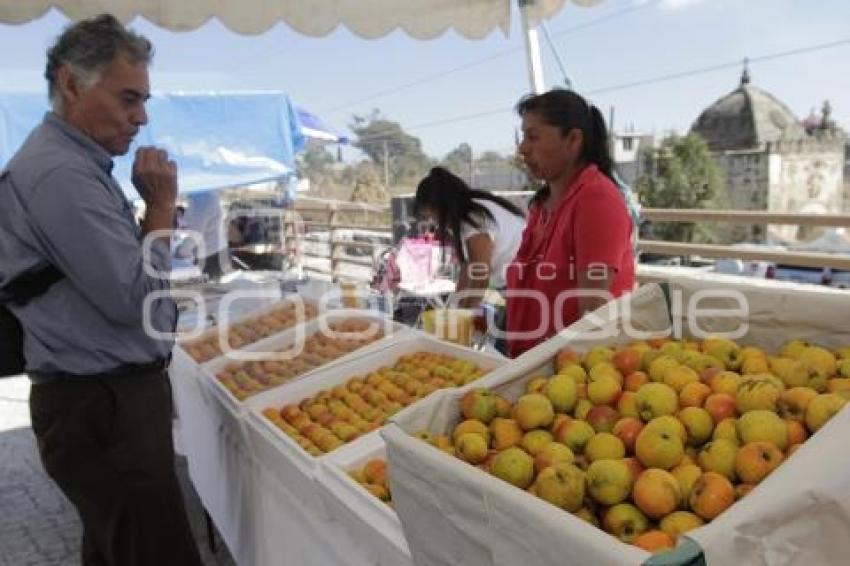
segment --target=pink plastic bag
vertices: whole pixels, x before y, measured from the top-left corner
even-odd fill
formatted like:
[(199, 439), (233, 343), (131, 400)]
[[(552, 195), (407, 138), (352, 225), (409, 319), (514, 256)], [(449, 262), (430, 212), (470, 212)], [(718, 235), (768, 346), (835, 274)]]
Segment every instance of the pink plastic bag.
[(404, 285), (415, 286), (424, 285), (434, 280), (440, 265), (435, 258), (439, 249), (435, 242), (423, 239), (405, 238), (401, 241), (396, 259), (396, 263), (400, 271), (401, 281)]

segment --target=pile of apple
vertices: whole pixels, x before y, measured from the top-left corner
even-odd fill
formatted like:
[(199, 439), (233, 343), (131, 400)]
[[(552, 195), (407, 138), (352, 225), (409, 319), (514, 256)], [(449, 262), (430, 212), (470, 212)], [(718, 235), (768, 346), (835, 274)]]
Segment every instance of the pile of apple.
[[(383, 331), (372, 329), (373, 322), (354, 319), (340, 321), (328, 324), (329, 334), (319, 331), (306, 338), (303, 345), (303, 351), (287, 359), (243, 362), (232, 362), (216, 375), (217, 380), (239, 400), (284, 383), (383, 337)], [(281, 353), (292, 348), (288, 345)]]
[(280, 408), (269, 407), (262, 414), (312, 456), (319, 456), (382, 426), (388, 418), (403, 408), (439, 389), (464, 385), (478, 379), (484, 372), (472, 362), (432, 352), (419, 352), (401, 356), (393, 367), (382, 367), (362, 377), (355, 377), (329, 390), (323, 390), (294, 404), (288, 404)]
[(525, 393), (512, 404), (496, 393), (479, 388), (461, 398), (462, 421), (454, 429), (451, 437), (419, 432), (418, 436), (447, 452), (594, 524), (622, 541), (655, 552), (672, 548), (681, 534), (712, 520), (761, 482), (847, 403), (850, 398), (850, 347), (832, 351), (800, 341), (788, 342), (775, 357), (756, 347), (743, 347), (727, 339), (711, 338), (701, 341), (650, 340), (615, 349), (596, 345), (584, 357), (567, 348), (554, 359), (555, 376), (530, 378)]
[[(227, 330), (227, 343), (233, 349), (240, 348), (282, 331), (299, 323), (307, 321), (317, 316), (317, 308), (310, 304), (304, 304), (302, 312), (300, 306), (290, 301), (285, 301), (269, 312), (230, 325)], [(198, 363), (203, 363), (222, 355), (218, 331), (214, 331), (203, 337), (183, 343), (182, 347), (190, 357)]]
[(380, 458), (376, 458), (368, 461), (362, 468), (349, 471), (349, 476), (373, 495), (379, 499), (390, 504), (391, 500), (391, 494), (389, 489), (388, 472), (387, 464), (385, 460)]

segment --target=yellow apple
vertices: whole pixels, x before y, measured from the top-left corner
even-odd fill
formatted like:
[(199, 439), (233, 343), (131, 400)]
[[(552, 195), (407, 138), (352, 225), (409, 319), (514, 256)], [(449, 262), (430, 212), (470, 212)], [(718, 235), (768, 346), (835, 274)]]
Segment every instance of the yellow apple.
[(712, 391), (710, 387), (704, 383), (700, 382), (686, 384), (679, 393), (679, 403), (681, 407), (702, 407), (706, 398), (710, 395)]
[(724, 371), (718, 373), (711, 377), (708, 383), (714, 393), (724, 393), (734, 396), (736, 393), (741, 380), (741, 376), (733, 371)]
[(811, 346), (804, 349), (800, 355), (799, 360), (809, 371), (812, 379), (818, 378), (823, 381), (835, 374), (837, 369), (835, 356), (829, 351), (823, 348), (815, 346)]
[(781, 394), (781, 390), (773, 383), (766, 379), (749, 379), (741, 382), (736, 393), (736, 407), (738, 412), (742, 414), (754, 410), (764, 410), (777, 411), (777, 403)]
[(589, 370), (593, 368), (597, 364), (601, 362), (610, 362), (612, 359), (615, 351), (609, 347), (600, 345), (595, 345), (587, 353), (584, 360), (584, 367)]
[(521, 396), (514, 405), (512, 415), (513, 419), (519, 424), (522, 429), (526, 431), (541, 427), (548, 427), (554, 419), (554, 411), (551, 401), (545, 396), (538, 393), (532, 393)]
[(679, 437), (684, 444), (687, 440), (688, 436), (687, 430), (682, 422), (677, 418), (671, 415), (665, 415), (656, 418), (647, 423), (644, 428), (653, 431), (666, 431)]
[(711, 436), (714, 428), (714, 422), (711, 416), (705, 409), (697, 407), (686, 407), (679, 412), (677, 416), (687, 431), (687, 444), (695, 447), (703, 445)]
[(697, 459), (698, 464), (704, 472), (716, 472), (731, 480), (735, 479), (735, 460), (738, 449), (738, 445), (730, 440), (724, 439), (716, 439), (706, 444), (699, 453)]
[(641, 418), (645, 421), (649, 421), (657, 417), (664, 415), (671, 415), (676, 413), (679, 407), (679, 402), (676, 392), (670, 387), (662, 383), (648, 383), (640, 388), (637, 392), (636, 399)]
[(629, 417), (640, 418), (638, 409), (636, 392), (630, 391), (623, 391), (617, 400), (616, 409), (621, 417)]
[(538, 451), (535, 457), (535, 470), (538, 474), (544, 469), (559, 463), (573, 463), (575, 458), (573, 452), (565, 445), (558, 442), (550, 442)]
[(670, 536), (675, 543), (680, 535), (699, 527), (705, 524), (703, 520), (695, 514), (685, 511), (676, 511), (662, 518), (659, 524), (660, 529)]
[(748, 443), (741, 447), (736, 456), (736, 473), (740, 481), (751, 484), (756, 484), (761, 481), (781, 464), (784, 458), (782, 453), (773, 443), (760, 441)]
[(468, 392), (461, 398), (460, 403), (461, 411), (465, 419), (475, 419), (487, 424), (495, 418), (497, 413), (497, 402), (495, 394), (491, 391), (486, 389), (473, 389)]
[(632, 543), (641, 534), (647, 530), (649, 526), (649, 522), (645, 515), (636, 507), (629, 503), (619, 503), (609, 508), (605, 513), (603, 517), (602, 524), (605, 531), (626, 543)]
[(729, 480), (722, 475), (712, 472), (705, 472), (697, 481), (692, 490), (689, 502), (691, 508), (697, 515), (706, 520), (712, 520), (735, 502), (734, 488)]
[(668, 368), (664, 373), (662, 379), (663, 383), (669, 386), (678, 394), (688, 383), (699, 383), (699, 374), (690, 367), (681, 365)]
[(587, 387), (588, 398), (594, 405), (608, 405), (614, 403), (618, 398), (621, 392), (621, 386), (614, 378), (607, 376), (602, 376), (590, 382)]
[(778, 413), (782, 418), (801, 422), (805, 421), (806, 410), (811, 400), (815, 398), (818, 394), (815, 390), (807, 387), (793, 387), (782, 392), (779, 400), (777, 404), (777, 409)]
[(512, 447), (498, 453), (493, 460), (490, 469), (491, 474), (521, 489), (527, 489), (531, 484), (534, 477), (534, 463), (533, 458), (521, 449), (517, 447)]
[(675, 477), (678, 482), (682, 496), (682, 507), (687, 509), (688, 500), (694, 484), (704, 471), (695, 464), (680, 464), (669, 472)]
[(453, 431), (453, 439), (456, 445), (458, 440), (463, 434), (470, 433), (476, 433), (481, 435), (489, 445), (490, 433), (487, 426), (479, 420), (469, 419), (458, 424)]
[(489, 430), (491, 437), (491, 443), (493, 448), (500, 451), (519, 444), (524, 436), (521, 427), (512, 419), (497, 417), (490, 422)]
[(737, 421), (737, 432), (742, 444), (761, 441), (773, 443), (779, 450), (785, 450), (788, 445), (788, 430), (786, 424), (776, 413), (765, 410), (755, 410), (743, 414)]
[(730, 441), (736, 444), (740, 444), (740, 439), (738, 438), (737, 427), (737, 419), (733, 418), (726, 418), (716, 425), (712, 434), (712, 440), (716, 440), (722, 438)]
[(632, 417), (624, 417), (617, 421), (612, 431), (614, 435), (618, 437), (622, 442), (627, 452), (629, 453), (633, 452), (636, 439), (644, 425), (639, 419)]
[(827, 393), (821, 394), (811, 400), (807, 407), (805, 422), (810, 432), (814, 433), (821, 428), (848, 403), (848, 399), (841, 396), (835, 393)]
[(482, 435), (475, 433), (464, 433), (457, 439), (455, 448), (458, 456), (465, 461), (472, 464), (478, 464), (484, 461), (488, 454), (488, 449), (487, 444)]
[(618, 382), (618, 384), (622, 386), (624, 381), (624, 377), (611, 362), (599, 362), (590, 369), (588, 373), (589, 382), (592, 382), (603, 377), (607, 377), (613, 379)]
[(577, 401), (577, 383), (571, 378), (564, 375), (554, 375), (548, 382), (544, 389), (544, 393), (551, 403), (555, 412), (567, 413), (573, 410)]
[(681, 461), (684, 454), (684, 446), (679, 434), (660, 428), (652, 428), (647, 425), (638, 435), (635, 446), (635, 454), (641, 464), (648, 468), (659, 468), (667, 470), (674, 467)]
[(702, 344), (702, 351), (722, 362), (726, 370), (737, 370), (741, 367), (742, 359), (741, 350), (738, 344), (731, 340), (721, 338), (709, 337)]
[(535, 429), (525, 433), (521, 440), (520, 445), (524, 450), (533, 456), (536, 456), (545, 446), (553, 441), (553, 437), (552, 433), (544, 429)]
[(603, 459), (618, 459), (625, 457), (625, 448), (623, 442), (616, 436), (610, 433), (604, 432), (596, 434), (588, 440), (585, 446), (584, 453), (591, 462)]
[(632, 475), (626, 463), (621, 460), (603, 459), (590, 463), (586, 472), (587, 491), (594, 500), (604, 505), (613, 505), (625, 501), (632, 489)]
[(541, 470), (534, 483), (537, 496), (560, 508), (570, 512), (575, 512), (581, 509), (584, 501), (586, 486), (585, 473), (571, 463), (560, 462)]
[(804, 350), (809, 347), (809, 343), (802, 340), (793, 340), (783, 345), (780, 351), (780, 355), (787, 358), (798, 359)]
[(808, 369), (801, 360), (796, 359), (772, 357), (770, 360), (771, 371), (782, 380), (785, 386), (789, 388), (798, 387), (802, 387), (808, 385), (810, 377)]
[(585, 398), (582, 398), (577, 401), (576, 406), (573, 412), (574, 417), (577, 419), (583, 420), (587, 418), (588, 413), (595, 407), (592, 402)]
[(655, 358), (649, 365), (648, 372), (650, 379), (654, 382), (663, 382), (664, 376), (667, 370), (681, 365), (673, 356), (662, 355)]
[(542, 393), (544, 390), (548, 382), (548, 378), (541, 376), (537, 376), (531, 378), (526, 385), (526, 394), (538, 393)]
[(583, 454), (587, 441), (596, 434), (595, 430), (585, 421), (575, 419), (564, 423), (554, 432), (555, 440), (565, 445), (572, 450), (574, 454)]
[(638, 478), (633, 487), (632, 498), (640, 510), (652, 519), (658, 519), (673, 512), (679, 507), (682, 495), (678, 480), (670, 473), (661, 469), (651, 468), (644, 471)]
[(582, 366), (575, 364), (571, 364), (562, 368), (558, 371), (558, 375), (562, 375), (568, 377), (574, 381), (577, 385), (588, 381), (587, 373)]

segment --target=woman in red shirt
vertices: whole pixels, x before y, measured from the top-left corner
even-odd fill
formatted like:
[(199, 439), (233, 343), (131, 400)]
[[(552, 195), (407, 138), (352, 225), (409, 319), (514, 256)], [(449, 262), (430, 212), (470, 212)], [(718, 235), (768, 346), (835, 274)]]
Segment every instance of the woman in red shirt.
[(613, 179), (613, 166), (608, 147), (608, 136), (603, 117), (597, 108), (572, 91), (557, 89), (538, 95), (529, 95), (518, 103), (517, 110), (522, 119), (523, 140), (518, 149), (532, 177), (545, 182), (532, 201), (523, 238), (515, 259), (507, 271), (507, 336), (510, 355), (516, 357), (579, 319), (584, 313), (594, 310), (609, 300), (631, 290), (634, 286), (635, 270), (631, 239), (633, 225), (624, 200)]

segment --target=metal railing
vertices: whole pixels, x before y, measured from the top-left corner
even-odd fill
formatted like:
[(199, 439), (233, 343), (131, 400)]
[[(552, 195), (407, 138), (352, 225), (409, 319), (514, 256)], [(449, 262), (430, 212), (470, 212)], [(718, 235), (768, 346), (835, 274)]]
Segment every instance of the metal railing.
[[(293, 211), (284, 216), (283, 244), (293, 241), (309, 242), (329, 245), (329, 253), (301, 252), (304, 256), (329, 261), (329, 269), (310, 267), (306, 270), (321, 273), (335, 279), (341, 275), (340, 268), (346, 264), (368, 267), (372, 261), (348, 257), (341, 253), (344, 248), (383, 249), (391, 245), (390, 205), (369, 205), (336, 201), (296, 203)], [(642, 239), (637, 242), (638, 251), (671, 256), (757, 260), (807, 267), (840, 269), (850, 271), (850, 256), (837, 254), (759, 249), (737, 246), (699, 244)], [(643, 208), (642, 218), (651, 222), (710, 222), (755, 225), (787, 225), (850, 228), (850, 214), (817, 215), (760, 211)], [(387, 243), (357, 242), (339, 237), (339, 230), (366, 231), (377, 234)], [(366, 220), (358, 222), (350, 221), (351, 216), (363, 215), (365, 219), (370, 213), (377, 217), (371, 222)], [(326, 240), (309, 234), (322, 227), (330, 234)], [(347, 213), (348, 221), (341, 217)]]

